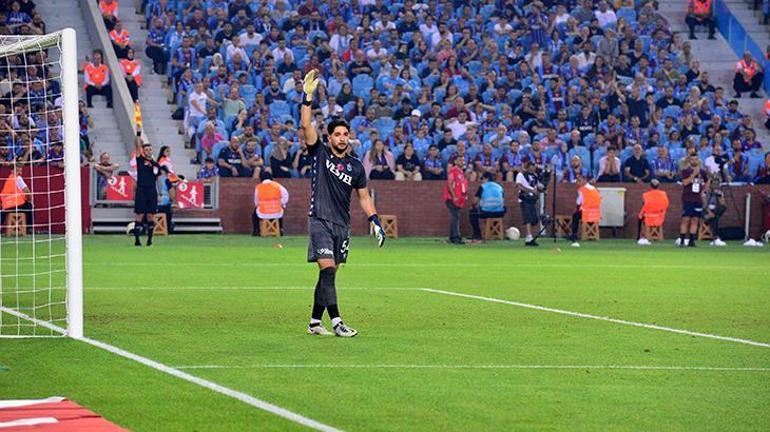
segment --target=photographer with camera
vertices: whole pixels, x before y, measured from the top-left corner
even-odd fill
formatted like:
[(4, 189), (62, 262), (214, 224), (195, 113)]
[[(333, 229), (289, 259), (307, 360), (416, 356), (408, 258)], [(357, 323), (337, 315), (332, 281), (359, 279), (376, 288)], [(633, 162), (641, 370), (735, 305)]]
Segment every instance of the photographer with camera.
[(518, 173), (516, 177), (516, 183), (519, 194), (519, 199), (523, 220), (527, 234), (525, 246), (539, 246), (537, 242), (533, 239), (532, 230), (533, 225), (539, 227), (539, 218), (537, 212), (537, 206), (538, 196), (545, 188), (545, 184), (541, 181), (543, 174), (548, 172), (546, 171), (538, 175), (536, 164), (526, 156), (522, 161), (523, 171)]
[(717, 246), (722, 247), (727, 245), (719, 236), (719, 220), (725, 212), (727, 208), (724, 195), (720, 181), (719, 176), (714, 176), (710, 184), (709, 192), (704, 210), (705, 212), (703, 221), (709, 225), (714, 238), (710, 243), (711, 246)]
[[(709, 187), (710, 183), (709, 175), (700, 165), (700, 159), (697, 152), (691, 152), (688, 157), (689, 165), (681, 173), (683, 188), (682, 198), (683, 210), (683, 214), (680, 226), (680, 233), (678, 244), (681, 247), (695, 247), (695, 243), (699, 222), (703, 212), (703, 203), (704, 199), (703, 195)], [(689, 240), (687, 237), (689, 232)]]

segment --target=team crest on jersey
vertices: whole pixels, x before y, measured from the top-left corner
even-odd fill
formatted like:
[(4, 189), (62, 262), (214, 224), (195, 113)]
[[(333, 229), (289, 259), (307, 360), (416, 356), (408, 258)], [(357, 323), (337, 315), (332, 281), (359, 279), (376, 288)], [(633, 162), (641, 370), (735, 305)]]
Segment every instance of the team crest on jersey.
[(336, 165), (327, 159), (326, 162), (326, 166), (328, 171), (337, 178), (344, 183), (348, 185), (352, 185), (352, 176), (343, 172), (344, 166), (341, 164)]

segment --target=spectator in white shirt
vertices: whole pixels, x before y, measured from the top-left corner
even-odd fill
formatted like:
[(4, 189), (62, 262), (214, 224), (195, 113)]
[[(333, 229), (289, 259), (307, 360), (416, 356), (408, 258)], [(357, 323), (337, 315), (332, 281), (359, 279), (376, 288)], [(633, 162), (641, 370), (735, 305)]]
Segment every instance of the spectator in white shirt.
[(424, 23), (419, 26), (420, 31), (423, 35), (423, 36), (426, 41), (432, 41), (433, 35), (439, 32), (438, 28), (435, 23), (432, 15), (427, 15)]
[(200, 121), (206, 118), (207, 104), (217, 105), (217, 102), (208, 96), (204, 90), (203, 83), (199, 81), (195, 83), (193, 92), (188, 95), (188, 104), (186, 116), (186, 129), (189, 137), (192, 137), (196, 131)]
[(583, 43), (583, 50), (581, 53), (576, 55), (578, 61), (578, 65), (579, 69), (584, 71), (588, 69), (595, 62), (596, 54), (592, 52), (592, 45), (590, 41)]
[(231, 44), (227, 46), (226, 51), (226, 61), (230, 62), (234, 59), (236, 54), (239, 54), (241, 59), (247, 64), (251, 63), (250, 62), (248, 56), (244, 48), (241, 47), (241, 42), (240, 37), (236, 35), (237, 36), (233, 36)]
[(445, 40), (452, 44), (453, 42), (453, 36), (451, 32), (445, 23), (441, 23), (439, 26), (439, 31), (433, 34), (431, 38), (431, 45), (434, 49), (440, 46), (441, 42)]
[(381, 14), (381, 20), (376, 22), (374, 26), (376, 31), (381, 31), (385, 30), (386, 31), (395, 30), (396, 26), (394, 22), (390, 21), (390, 14)]
[(510, 25), (505, 17), (500, 17), (497, 22), (494, 26), (494, 30), (496, 34), (500, 36), (504, 36), (513, 30), (513, 27)]
[(274, 59), (284, 59), (284, 55), (288, 54), (294, 61), (293, 54), (291, 50), (286, 47), (286, 43), (285, 39), (280, 39), (276, 48), (272, 50), (272, 55)]
[(608, 5), (606, 1), (602, 0), (599, 4), (599, 10), (595, 11), (595, 15), (599, 22), (599, 24), (602, 28), (606, 28), (609, 25), (613, 25), (617, 23), (617, 17), (615, 13)]
[(343, 24), (339, 26), (338, 32), (333, 35), (329, 42), (330, 48), (339, 54), (341, 54), (348, 49), (349, 44), (352, 37), (347, 31), (347, 26)]
[(383, 62), (387, 61), (389, 56), (387, 50), (383, 48), (379, 39), (375, 39), (372, 47), (367, 52), (367, 57), (370, 62), (374, 62), (376, 61)]
[(452, 134), (455, 139), (459, 139), (466, 134), (469, 127), (477, 124), (468, 120), (467, 112), (463, 111), (458, 114), (457, 118), (451, 121), (447, 124), (447, 128), (451, 130)]
[(249, 23), (245, 29), (247, 30), (239, 35), (243, 46), (258, 46), (263, 39), (263, 36), (255, 31), (255, 27), (253, 23)]

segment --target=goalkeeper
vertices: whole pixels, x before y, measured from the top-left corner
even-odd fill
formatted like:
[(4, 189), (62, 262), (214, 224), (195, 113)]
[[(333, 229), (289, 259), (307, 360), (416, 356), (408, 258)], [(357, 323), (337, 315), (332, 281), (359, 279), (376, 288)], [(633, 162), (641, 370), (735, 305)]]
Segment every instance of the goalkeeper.
[(309, 154), (315, 156), (308, 224), (309, 237), (308, 262), (318, 262), (319, 276), (315, 289), (314, 300), (308, 333), (314, 335), (332, 335), (321, 323), (324, 310), (328, 311), (335, 335), (342, 337), (354, 337), (357, 331), (345, 325), (340, 317), (335, 284), (335, 277), (338, 264), (346, 262), (349, 244), (350, 203), (352, 190), (356, 191), (360, 205), (368, 217), (380, 247), (384, 244), (384, 233), (366, 185), (366, 177), (363, 165), (353, 154), (349, 144), (350, 130), (347, 123), (340, 119), (332, 120), (327, 127), (329, 144), (322, 142), (318, 132), (311, 123), (311, 107), (314, 93), (319, 83), (319, 72), (311, 69), (305, 77), (303, 83), (304, 94), (300, 112), (301, 116), (300, 123), (305, 135)]

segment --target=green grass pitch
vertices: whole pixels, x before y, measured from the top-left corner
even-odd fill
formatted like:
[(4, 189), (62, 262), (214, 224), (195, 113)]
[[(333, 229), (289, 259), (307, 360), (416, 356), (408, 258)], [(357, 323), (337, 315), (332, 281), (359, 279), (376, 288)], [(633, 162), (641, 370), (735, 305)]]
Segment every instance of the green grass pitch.
[[(276, 240), (237, 236), (180, 236), (158, 239), (154, 248), (134, 248), (129, 236), (85, 237), (84, 242), (86, 335), (277, 405), (330, 426), (349, 431), (456, 430), (640, 430), (770, 430), (770, 348), (645, 328), (421, 290), (431, 288), (770, 344), (770, 248), (744, 248), (735, 243), (724, 249), (676, 249), (672, 240), (643, 249), (628, 241), (603, 240), (575, 250), (562, 241), (559, 252), (544, 238), (539, 249), (525, 249), (520, 242), (495, 242), (478, 246), (454, 247), (434, 239), (402, 239), (389, 241), (379, 250), (370, 238), (353, 238), (349, 262), (337, 275), (341, 314), (361, 334), (353, 339), (310, 337), (305, 332), (318, 270), (306, 262), (306, 238), (281, 238), (282, 248), (275, 247)], [(0, 399), (37, 398), (58, 395), (70, 398), (134, 431), (189, 431), (302, 430), (300, 425), (80, 342), (59, 338), (40, 339), (0, 339), (0, 363), (9, 369), (0, 374)]]

